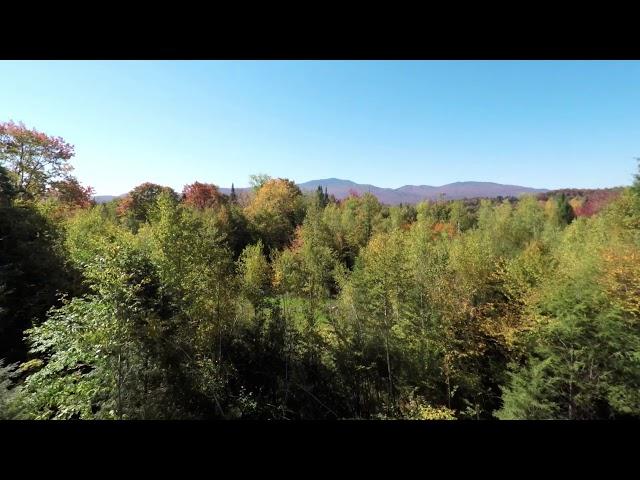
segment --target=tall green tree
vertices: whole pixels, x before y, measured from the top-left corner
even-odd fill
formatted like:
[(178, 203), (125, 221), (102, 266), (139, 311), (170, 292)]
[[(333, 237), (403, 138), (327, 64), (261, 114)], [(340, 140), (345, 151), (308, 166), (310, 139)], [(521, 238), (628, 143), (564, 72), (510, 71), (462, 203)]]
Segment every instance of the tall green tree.
[(44, 419), (99, 418), (169, 418), (180, 411), (169, 396), (171, 385), (167, 380), (167, 372), (171, 371), (173, 362), (162, 362), (166, 355), (158, 355), (165, 335), (162, 308), (163, 301), (157, 274), (147, 256), (136, 248), (131, 237), (124, 232), (117, 241), (109, 244), (86, 264), (84, 272), (91, 290), (88, 295), (67, 301), (63, 306), (50, 312), (48, 321), (27, 331), (35, 360), (23, 366), (28, 375), (21, 392), (22, 414), (27, 418)]
[(235, 191), (234, 184), (232, 183), (230, 194), (230, 201), (235, 204), (237, 201), (237, 195)]
[(557, 201), (558, 205), (558, 210), (560, 218), (564, 223), (564, 224), (568, 224), (572, 222), (575, 218), (575, 214), (571, 205), (566, 197), (566, 196), (563, 192), (559, 197)]

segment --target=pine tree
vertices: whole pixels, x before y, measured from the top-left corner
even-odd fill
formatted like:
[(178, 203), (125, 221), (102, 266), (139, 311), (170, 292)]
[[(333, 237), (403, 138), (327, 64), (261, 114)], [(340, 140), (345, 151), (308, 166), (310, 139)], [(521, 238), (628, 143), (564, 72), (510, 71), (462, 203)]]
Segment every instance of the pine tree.
[(575, 214), (572, 207), (568, 201), (564, 193), (562, 193), (558, 200), (558, 210), (560, 218), (565, 224), (570, 224), (575, 218)]
[(324, 193), (323, 192), (322, 186), (319, 185), (317, 188), (316, 195), (316, 201), (318, 205), (320, 208), (324, 208), (326, 205), (326, 198)]
[(236, 203), (237, 201), (237, 196), (235, 190), (233, 182), (232, 185), (230, 195), (230, 199), (232, 203)]

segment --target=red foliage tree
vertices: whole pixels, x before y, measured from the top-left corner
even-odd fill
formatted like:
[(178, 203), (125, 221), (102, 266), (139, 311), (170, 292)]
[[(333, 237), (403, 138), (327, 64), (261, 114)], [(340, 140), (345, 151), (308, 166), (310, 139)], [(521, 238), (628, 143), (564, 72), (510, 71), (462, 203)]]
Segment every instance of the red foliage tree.
[(599, 190), (591, 192), (588, 194), (584, 202), (578, 207), (574, 209), (577, 217), (589, 217), (596, 214), (619, 196), (620, 191), (611, 189), (612, 190)]
[(199, 209), (203, 209), (217, 206), (221, 203), (222, 197), (217, 186), (216, 185), (197, 182), (184, 187), (182, 194), (182, 199), (184, 203)]
[(116, 209), (116, 214), (119, 216), (123, 216), (132, 211), (134, 202), (132, 197), (130, 195), (126, 195), (119, 200)]
[(54, 182), (52, 184), (49, 191), (51, 196), (52, 196), (61, 202), (70, 206), (84, 208), (92, 205), (94, 190), (91, 186), (83, 187), (76, 178), (72, 177), (65, 180)]
[(72, 167), (68, 162), (70, 158), (74, 156), (74, 147), (66, 142), (60, 137), (49, 136), (34, 129), (29, 129), (22, 123), (9, 122), (0, 123), (0, 163), (4, 164), (12, 171), (15, 176), (18, 194), (30, 198), (44, 194), (53, 181), (67, 178)]

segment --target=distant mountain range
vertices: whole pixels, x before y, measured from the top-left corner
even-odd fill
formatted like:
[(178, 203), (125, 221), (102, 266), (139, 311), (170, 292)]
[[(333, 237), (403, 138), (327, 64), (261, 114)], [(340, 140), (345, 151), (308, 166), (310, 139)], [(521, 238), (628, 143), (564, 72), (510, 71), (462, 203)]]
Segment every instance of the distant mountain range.
[(94, 196), (93, 198), (96, 203), (100, 204), (109, 202), (119, 197), (111, 195), (101, 195), (99, 196)]
[[(298, 184), (302, 191), (314, 191), (320, 186), (338, 199), (342, 199), (348, 197), (352, 191), (361, 195), (368, 192), (374, 195), (383, 203), (392, 205), (401, 203), (408, 204), (414, 204), (424, 200), (433, 200), (441, 198), (453, 200), (467, 198), (484, 198), (518, 196), (525, 194), (534, 194), (543, 193), (550, 190), (511, 185), (507, 185), (490, 182), (457, 182), (441, 186), (415, 185), (406, 185), (396, 189), (379, 187), (367, 184), (359, 184), (352, 181), (334, 178), (314, 180)], [(93, 197), (97, 203), (104, 203), (119, 197), (104, 195)], [(238, 194), (248, 191), (250, 188), (235, 188)], [(221, 193), (230, 194), (230, 188), (220, 188)]]
[(406, 185), (396, 189), (379, 187), (366, 184), (358, 184), (351, 181), (331, 178), (323, 180), (315, 180), (299, 184), (301, 190), (315, 190), (318, 186), (327, 187), (328, 194), (333, 194), (339, 199), (347, 197), (352, 190), (360, 194), (369, 192), (376, 196), (382, 203), (389, 204), (414, 204), (426, 199), (433, 200), (440, 198), (451, 199), (474, 198), (478, 197), (519, 196), (523, 194), (533, 194), (546, 192), (548, 190), (511, 185), (506, 185), (488, 182), (457, 182), (441, 186), (415, 185)]

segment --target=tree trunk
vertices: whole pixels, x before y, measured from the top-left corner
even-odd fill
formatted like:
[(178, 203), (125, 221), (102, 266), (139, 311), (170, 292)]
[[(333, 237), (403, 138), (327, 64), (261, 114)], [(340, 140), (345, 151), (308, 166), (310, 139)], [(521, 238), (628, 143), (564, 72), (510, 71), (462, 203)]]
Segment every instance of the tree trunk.
[(389, 392), (389, 406), (393, 401), (393, 387), (391, 369), (390, 362), (389, 347), (388, 332), (385, 338), (386, 361), (388, 374)]

